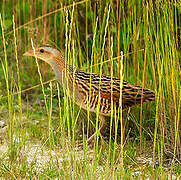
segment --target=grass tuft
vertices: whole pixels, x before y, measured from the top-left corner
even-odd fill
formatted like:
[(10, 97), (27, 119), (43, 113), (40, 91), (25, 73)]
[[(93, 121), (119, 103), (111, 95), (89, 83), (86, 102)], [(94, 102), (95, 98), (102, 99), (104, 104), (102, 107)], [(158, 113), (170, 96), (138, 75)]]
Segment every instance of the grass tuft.
[[(181, 96), (180, 45), (181, 14), (180, 2), (174, 1), (154, 1), (144, 2), (140, 0), (136, 1), (90, 1), (86, 0), (78, 1), (50, 1), (14, 1), (0, 1), (0, 59), (1, 63), (0, 72), (0, 177), (7, 178), (47, 178), (104, 179), (118, 179), (122, 176), (126, 179), (156, 178), (169, 179), (180, 178), (181, 170), (181, 139), (180, 134), (181, 130), (180, 121)], [(26, 51), (44, 43), (51, 44), (64, 52), (67, 63), (88, 72), (103, 74), (123, 79), (133, 84), (154, 90), (156, 97), (155, 102), (147, 103), (122, 112), (120, 100), (120, 111), (118, 117), (113, 113), (113, 103), (111, 117), (106, 119), (109, 125), (107, 139), (101, 138), (99, 116), (99, 107), (96, 113), (91, 113), (89, 105), (86, 111), (76, 105), (70, 98), (71, 92), (64, 87), (62, 87), (53, 79), (54, 75), (50, 67), (37, 59), (25, 58), (21, 55)], [(90, 145), (86, 139), (96, 132), (94, 146)], [(125, 122), (126, 142), (123, 142), (123, 119)], [(77, 145), (82, 143), (81, 148)]]

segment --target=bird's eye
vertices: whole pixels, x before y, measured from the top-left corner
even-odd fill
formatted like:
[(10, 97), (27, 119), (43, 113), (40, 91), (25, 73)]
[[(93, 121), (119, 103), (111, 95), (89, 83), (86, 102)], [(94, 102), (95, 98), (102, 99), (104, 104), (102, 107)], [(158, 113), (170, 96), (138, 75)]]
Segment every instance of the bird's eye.
[(43, 53), (44, 53), (44, 49), (40, 49), (40, 52)]

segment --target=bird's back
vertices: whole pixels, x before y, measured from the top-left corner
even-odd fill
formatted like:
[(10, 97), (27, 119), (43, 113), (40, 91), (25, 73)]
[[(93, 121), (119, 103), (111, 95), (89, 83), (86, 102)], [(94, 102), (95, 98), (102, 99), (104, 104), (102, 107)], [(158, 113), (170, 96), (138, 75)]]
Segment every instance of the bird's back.
[[(77, 70), (76, 70), (74, 75), (75, 79), (76, 88), (75, 90), (80, 94), (82, 99), (81, 104), (81, 106), (85, 109), (87, 109), (89, 104), (90, 111), (92, 111), (96, 112), (97, 110), (98, 101), (99, 95), (99, 89), (100, 91), (100, 97), (99, 101), (100, 107), (100, 114), (102, 114), (106, 116), (110, 116), (111, 112), (111, 102), (113, 102), (113, 106), (117, 109), (120, 108), (120, 90), (122, 90), (122, 108), (123, 110), (134, 105), (143, 103), (148, 101), (152, 101), (155, 99), (155, 95), (153, 91), (152, 90), (143, 88), (139, 86), (133, 85), (125, 81), (123, 81), (123, 85), (121, 88), (120, 79), (114, 77), (113, 76), (112, 81), (110, 76), (101, 75), (101, 82), (100, 79), (100, 75), (98, 74), (93, 73), (91, 74), (83, 71)], [(78, 102), (81, 98), (77, 96), (78, 100), (74, 99)]]

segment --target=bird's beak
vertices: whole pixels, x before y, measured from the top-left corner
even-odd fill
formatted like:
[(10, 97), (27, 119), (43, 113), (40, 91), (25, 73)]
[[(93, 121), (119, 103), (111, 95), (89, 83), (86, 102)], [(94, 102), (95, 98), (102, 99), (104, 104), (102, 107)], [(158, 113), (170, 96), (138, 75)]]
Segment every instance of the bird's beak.
[(32, 50), (29, 51), (24, 53), (23, 56), (34, 56), (34, 51)]

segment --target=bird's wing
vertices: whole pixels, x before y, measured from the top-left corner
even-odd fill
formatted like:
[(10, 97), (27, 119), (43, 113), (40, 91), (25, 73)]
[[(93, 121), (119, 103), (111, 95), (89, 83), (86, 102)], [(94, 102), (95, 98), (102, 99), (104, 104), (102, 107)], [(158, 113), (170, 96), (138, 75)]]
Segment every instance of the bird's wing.
[[(111, 109), (111, 101), (113, 100), (114, 107), (116, 104), (116, 108), (120, 108), (120, 92), (122, 92), (122, 108), (124, 109), (132, 106), (137, 104), (141, 104), (143, 102), (150, 101), (154, 100), (155, 96), (153, 91), (148, 89), (143, 88), (139, 86), (133, 85), (125, 81), (124, 80), (121, 87), (121, 84), (120, 79), (114, 77), (112, 78), (109, 76), (101, 76), (101, 82), (100, 79), (100, 75), (98, 74), (92, 74), (90, 79), (90, 73), (81, 72), (79, 71), (76, 77), (79, 85), (79, 88), (85, 96), (87, 96), (91, 95), (90, 99), (89, 97), (89, 101), (94, 109), (97, 105), (99, 100), (100, 107), (104, 110), (104, 108), (109, 109)], [(101, 98), (98, 100), (99, 96)]]

